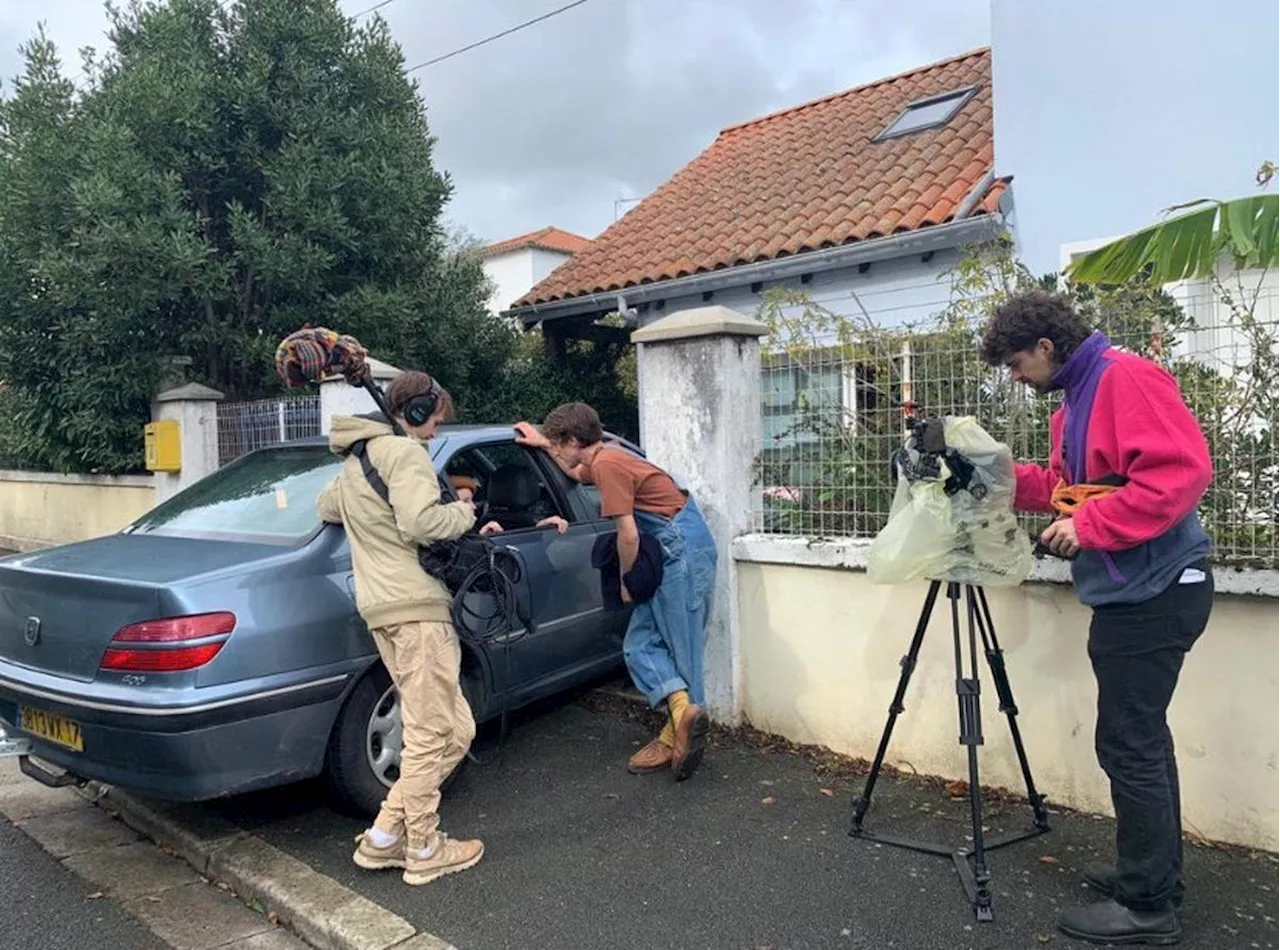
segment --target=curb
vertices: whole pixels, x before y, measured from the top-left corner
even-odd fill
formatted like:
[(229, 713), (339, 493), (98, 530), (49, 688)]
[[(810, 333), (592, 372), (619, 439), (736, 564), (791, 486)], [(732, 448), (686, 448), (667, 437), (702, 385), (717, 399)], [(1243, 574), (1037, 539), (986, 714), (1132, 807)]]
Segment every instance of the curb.
[(109, 810), (129, 827), (185, 859), (198, 874), (230, 887), (243, 902), (258, 902), (267, 913), (318, 950), (459, 950), (453, 945), (427, 932), (417, 931), (413, 924), (257, 837), (224, 820), (205, 813), (176, 815), (182, 807), (143, 800), (125, 791), (91, 781), (80, 792), (94, 804)]

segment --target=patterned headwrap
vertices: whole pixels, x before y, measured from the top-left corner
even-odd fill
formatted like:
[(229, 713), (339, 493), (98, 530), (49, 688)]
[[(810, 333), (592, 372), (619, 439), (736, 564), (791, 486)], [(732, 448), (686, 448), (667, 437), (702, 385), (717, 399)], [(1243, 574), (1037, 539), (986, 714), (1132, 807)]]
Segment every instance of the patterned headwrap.
[(333, 373), (341, 374), (350, 385), (361, 386), (370, 375), (366, 350), (355, 338), (321, 327), (312, 327), (308, 324), (282, 340), (275, 353), (276, 370), (285, 386), (292, 388), (316, 382)]

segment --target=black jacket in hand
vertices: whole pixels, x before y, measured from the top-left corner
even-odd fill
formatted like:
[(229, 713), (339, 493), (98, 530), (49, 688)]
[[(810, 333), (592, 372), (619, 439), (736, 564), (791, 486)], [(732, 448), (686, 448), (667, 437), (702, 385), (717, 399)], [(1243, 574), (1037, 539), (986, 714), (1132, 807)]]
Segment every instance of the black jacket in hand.
[(600, 571), (604, 607), (608, 610), (620, 610), (625, 606), (621, 597), (621, 585), (624, 581), (634, 603), (642, 603), (651, 599), (661, 583), (663, 576), (663, 554), (661, 544), (652, 536), (640, 532), (638, 553), (631, 570), (626, 573), (625, 578), (620, 577), (616, 532), (598, 537), (592, 550), (592, 565)]

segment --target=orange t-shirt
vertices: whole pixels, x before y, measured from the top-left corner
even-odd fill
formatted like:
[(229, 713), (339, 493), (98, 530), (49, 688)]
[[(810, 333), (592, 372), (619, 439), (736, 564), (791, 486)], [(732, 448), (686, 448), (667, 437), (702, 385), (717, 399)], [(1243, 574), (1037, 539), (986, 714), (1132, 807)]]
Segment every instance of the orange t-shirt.
[(601, 515), (606, 518), (632, 514), (636, 511), (650, 512), (668, 518), (673, 517), (685, 506), (686, 498), (669, 474), (651, 463), (623, 449), (606, 445), (596, 456), (590, 467), (591, 481), (598, 487), (601, 503)]

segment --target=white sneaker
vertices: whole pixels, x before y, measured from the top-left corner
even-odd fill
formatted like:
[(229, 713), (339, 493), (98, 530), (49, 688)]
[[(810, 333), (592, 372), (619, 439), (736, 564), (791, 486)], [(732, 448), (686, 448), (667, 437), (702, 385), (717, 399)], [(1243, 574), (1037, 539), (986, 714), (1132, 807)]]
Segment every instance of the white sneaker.
[(353, 855), (353, 862), (365, 870), (381, 870), (395, 868), (399, 869), (406, 867), (406, 839), (402, 834), (393, 844), (386, 848), (380, 848), (374, 845), (367, 832), (363, 832), (354, 839), (358, 846)]
[(403, 882), (414, 886), (429, 883), (441, 877), (474, 867), (482, 858), (484, 851), (483, 841), (477, 840), (455, 840), (442, 833), (437, 833), (436, 841), (431, 849), (422, 851), (405, 849)]

